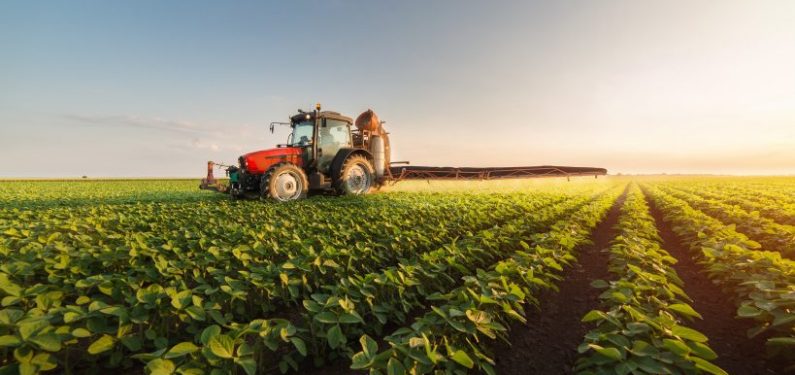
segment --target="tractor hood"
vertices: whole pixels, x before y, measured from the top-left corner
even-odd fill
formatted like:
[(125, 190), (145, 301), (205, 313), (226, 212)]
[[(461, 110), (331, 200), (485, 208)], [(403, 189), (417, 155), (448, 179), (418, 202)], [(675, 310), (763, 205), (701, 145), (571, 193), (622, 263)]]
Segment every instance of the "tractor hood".
[(303, 165), (302, 160), (302, 147), (281, 147), (276, 148), (251, 152), (243, 155), (239, 159), (240, 167), (248, 173), (253, 174), (263, 174), (273, 165), (286, 162), (295, 164), (300, 167)]

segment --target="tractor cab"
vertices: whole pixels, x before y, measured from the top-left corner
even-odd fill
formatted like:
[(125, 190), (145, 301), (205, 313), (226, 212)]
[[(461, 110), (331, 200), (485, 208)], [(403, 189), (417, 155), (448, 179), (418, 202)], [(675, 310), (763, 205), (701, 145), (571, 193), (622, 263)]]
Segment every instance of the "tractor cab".
[[(352, 129), (353, 120), (336, 112), (321, 110), (319, 104), (314, 111), (308, 112), (300, 110), (285, 123), (273, 122), (270, 127), (272, 133), (276, 125), (290, 126), (291, 132), (285, 144), (280, 144), (275, 148), (251, 152), (240, 156), (238, 166), (228, 166), (226, 171), (230, 178), (230, 186), (224, 190), (234, 197), (259, 197), (283, 201), (304, 198), (310, 191), (357, 195), (369, 193), (370, 189), (382, 183), (385, 163), (383, 143), (373, 142), (370, 133)], [(218, 191), (213, 178), (209, 177), (201, 185)], [(371, 151), (369, 144), (381, 144), (380, 153)]]
[(307, 170), (316, 171), (323, 174), (328, 174), (331, 170), (331, 165), (334, 159), (341, 149), (352, 148), (353, 144), (351, 133), (352, 119), (336, 112), (326, 111), (316, 111), (309, 113), (301, 111), (296, 115), (291, 117), (290, 126), (292, 130), (284, 147), (296, 147), (302, 150), (303, 167)]

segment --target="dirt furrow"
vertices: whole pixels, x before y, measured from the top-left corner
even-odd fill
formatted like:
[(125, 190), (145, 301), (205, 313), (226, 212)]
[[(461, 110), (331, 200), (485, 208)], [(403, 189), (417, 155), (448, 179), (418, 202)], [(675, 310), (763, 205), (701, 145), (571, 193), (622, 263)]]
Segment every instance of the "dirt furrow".
[(713, 362), (731, 374), (782, 374), (781, 366), (767, 361), (765, 357), (765, 340), (762, 336), (750, 340), (745, 334), (753, 325), (750, 320), (735, 319), (736, 307), (732, 301), (731, 296), (725, 293), (708, 278), (703, 268), (693, 260), (691, 251), (679, 239), (668, 224), (664, 222), (662, 213), (647, 196), (651, 211), (663, 241), (662, 247), (678, 260), (674, 268), (684, 283), (684, 290), (693, 301), (691, 305), (703, 318), (687, 325), (705, 334), (709, 339), (709, 346), (720, 356)]
[(587, 325), (579, 322), (584, 315), (599, 304), (599, 290), (591, 287), (590, 283), (597, 279), (609, 279), (608, 264), (609, 254), (605, 251), (617, 234), (616, 226), (620, 210), (626, 195), (626, 190), (614, 204), (607, 216), (592, 232), (592, 244), (578, 248), (578, 262), (567, 269), (558, 285), (559, 292), (547, 292), (540, 296), (540, 309), (528, 311), (527, 326), (519, 323), (511, 325), (510, 345), (500, 342), (495, 349), (497, 373), (502, 375), (523, 374), (571, 374), (577, 355), (576, 349), (589, 329)]

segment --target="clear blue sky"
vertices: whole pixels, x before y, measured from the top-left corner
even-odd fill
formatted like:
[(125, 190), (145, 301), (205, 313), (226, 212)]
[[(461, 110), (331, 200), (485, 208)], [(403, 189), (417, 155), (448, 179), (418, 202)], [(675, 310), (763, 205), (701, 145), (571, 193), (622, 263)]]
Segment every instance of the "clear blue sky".
[(201, 176), (206, 160), (233, 162), (243, 152), (271, 147), (287, 138), (285, 133), (269, 134), (266, 126), (316, 102), (353, 117), (371, 107), (385, 120), (393, 138), (394, 158), (426, 165), (516, 165), (559, 164), (601, 166), (617, 172), (795, 173), (795, 1), (568, 1), (564, 2), (382, 1), (211, 2), (207, 1), (12, 1), (0, 2), (0, 176)]

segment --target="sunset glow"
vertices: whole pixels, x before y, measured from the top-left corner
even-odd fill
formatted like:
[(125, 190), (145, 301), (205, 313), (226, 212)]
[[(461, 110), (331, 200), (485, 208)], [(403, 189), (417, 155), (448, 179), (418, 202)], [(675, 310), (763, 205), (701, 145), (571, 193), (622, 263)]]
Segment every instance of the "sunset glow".
[(392, 138), (394, 160), (410, 160), (413, 164), (471, 166), (561, 164), (605, 167), (612, 173), (795, 174), (795, 3), (790, 1), (680, 1), (655, 3), (626, 1), (557, 3), (413, 2), (374, 4), (367, 2), (307, 2), (278, 7), (254, 3), (229, 6), (214, 3), (104, 2), (41, 4), (14, 0), (0, 5), (0, 33), (4, 58), (0, 60), (0, 154), (9, 163), (0, 170), (2, 177), (89, 176), (201, 176), (205, 160), (234, 162), (241, 153), (268, 148), (285, 141), (288, 132), (267, 133), (270, 121), (283, 121), (298, 108), (310, 109), (315, 102), (352, 117), (371, 107), (385, 121)]

